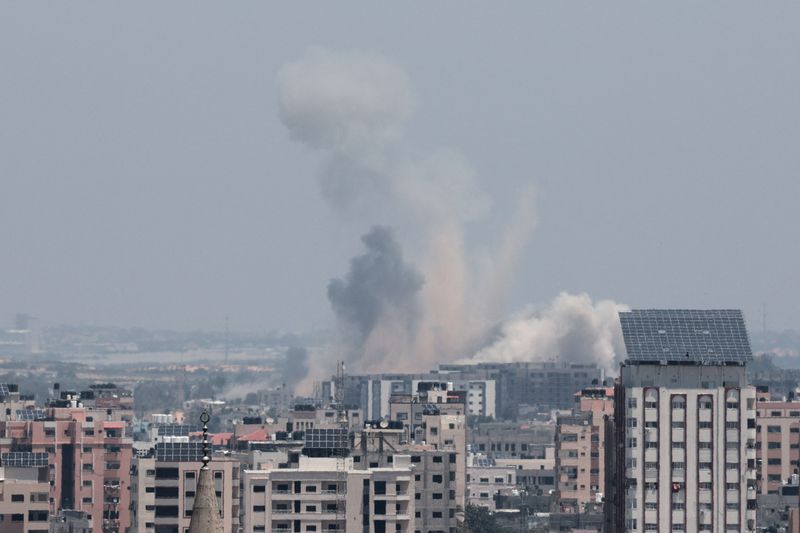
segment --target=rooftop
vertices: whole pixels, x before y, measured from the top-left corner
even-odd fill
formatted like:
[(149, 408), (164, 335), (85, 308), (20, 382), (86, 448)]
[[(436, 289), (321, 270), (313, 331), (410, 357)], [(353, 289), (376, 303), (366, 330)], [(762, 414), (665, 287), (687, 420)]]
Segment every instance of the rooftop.
[(628, 361), (635, 363), (710, 364), (714, 365), (735, 364), (741, 365), (752, 360), (752, 351), (741, 310), (729, 310), (645, 309), (619, 313)]

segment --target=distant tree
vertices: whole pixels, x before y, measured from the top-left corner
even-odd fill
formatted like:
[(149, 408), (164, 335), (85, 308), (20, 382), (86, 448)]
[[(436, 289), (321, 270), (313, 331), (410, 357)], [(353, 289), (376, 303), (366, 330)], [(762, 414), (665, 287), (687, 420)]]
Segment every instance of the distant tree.
[(494, 533), (500, 530), (494, 516), (488, 508), (469, 504), (466, 508), (465, 514), (464, 529), (467, 533)]

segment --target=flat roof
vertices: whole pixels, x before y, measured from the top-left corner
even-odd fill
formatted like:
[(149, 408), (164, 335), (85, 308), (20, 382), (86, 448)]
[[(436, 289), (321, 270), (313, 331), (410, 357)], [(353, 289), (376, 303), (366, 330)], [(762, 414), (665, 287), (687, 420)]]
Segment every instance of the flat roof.
[(733, 309), (693, 310), (689, 309), (644, 309), (618, 313), (629, 362), (638, 363), (655, 363), (660, 362), (698, 364), (743, 364), (752, 360), (752, 353), (742, 311)]

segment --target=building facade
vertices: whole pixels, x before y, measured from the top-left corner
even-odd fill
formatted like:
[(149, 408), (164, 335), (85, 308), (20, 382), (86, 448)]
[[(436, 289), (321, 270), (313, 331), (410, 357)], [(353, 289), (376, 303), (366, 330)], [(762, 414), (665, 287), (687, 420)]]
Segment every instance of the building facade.
[(415, 485), (409, 456), (397, 455), (391, 467), (356, 469), (351, 458), (300, 457), (296, 467), (247, 471), (243, 474), (242, 520), (244, 533), (282, 532), (359, 533), (413, 532), (415, 505), (414, 493)]
[(759, 488), (759, 494), (779, 494), (783, 485), (791, 482), (792, 476), (798, 474), (798, 459), (800, 459), (800, 401), (774, 401), (759, 393), (756, 418), (756, 453), (758, 469), (757, 479)]
[(755, 530), (756, 496), (756, 425), (755, 388), (748, 382), (745, 364), (752, 358), (741, 312), (735, 311), (648, 310), (619, 313), (628, 357), (622, 366), (613, 419), (618, 428), (616, 446), (621, 457), (611, 465), (617, 494), (608, 504), (616, 507), (618, 522), (613, 529), (633, 532), (648, 531), (680, 531), (747, 532)]

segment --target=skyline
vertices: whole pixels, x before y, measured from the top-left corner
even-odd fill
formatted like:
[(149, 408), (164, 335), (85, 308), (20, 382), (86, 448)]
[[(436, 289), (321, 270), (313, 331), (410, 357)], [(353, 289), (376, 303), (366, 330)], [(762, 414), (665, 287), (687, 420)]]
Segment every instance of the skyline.
[[(410, 263), (421, 266), (425, 241), (404, 206), (396, 217), (382, 213), (336, 213), (318, 184), (326, 156), (294, 142), (280, 118), (278, 73), (317, 46), (334, 54), (357, 52), (377, 55), (407, 74), (416, 111), (404, 121), (405, 135), (395, 150), (416, 161), (445, 149), (460, 155), (490, 207), (463, 225), (469, 266), (479, 265), (514, 218), (516, 197), (532, 185), (535, 226), (519, 256), (509, 295), (491, 318), (496, 323), (534, 303), (545, 308), (561, 291), (589, 294), (595, 302), (609, 299), (633, 307), (743, 308), (750, 329), (761, 329), (761, 303), (768, 304), (768, 329), (798, 328), (800, 289), (794, 281), (800, 258), (793, 246), (800, 157), (791, 150), (800, 135), (800, 106), (795, 95), (800, 38), (791, 25), (796, 6), (768, 10), (734, 2), (718, 13), (712, 6), (611, 8), (519, 5), (501, 13), (478, 6), (434, 6), (424, 18), (375, 6), (287, 6), (280, 20), (271, 18), (269, 9), (251, 3), (251, 13), (161, 6), (158, 18), (120, 6), (95, 5), (42, 9), (25, 4), (0, 7), (0, 59), (5, 66), (0, 92), (0, 246), (7, 251), (0, 272), (1, 312), (28, 311), (46, 324), (87, 324), (219, 330), (228, 314), (232, 329), (330, 330), (335, 324), (325, 287), (348, 271), (349, 259), (361, 252), (360, 238), (375, 224), (394, 226)], [(382, 23), (351, 26), (357, 14)], [(237, 32), (217, 32), (230, 24)]]

